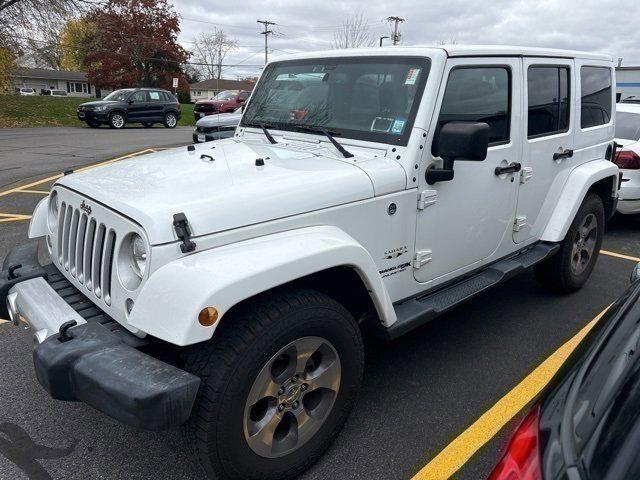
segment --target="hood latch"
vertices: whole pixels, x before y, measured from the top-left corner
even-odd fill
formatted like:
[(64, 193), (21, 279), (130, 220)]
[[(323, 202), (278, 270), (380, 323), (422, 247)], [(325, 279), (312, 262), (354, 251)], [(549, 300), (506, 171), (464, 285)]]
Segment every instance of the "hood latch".
[(180, 246), (182, 253), (187, 253), (196, 249), (196, 245), (191, 239), (192, 232), (189, 223), (185, 214), (181, 212), (173, 215), (173, 225), (176, 233), (178, 237), (182, 242)]

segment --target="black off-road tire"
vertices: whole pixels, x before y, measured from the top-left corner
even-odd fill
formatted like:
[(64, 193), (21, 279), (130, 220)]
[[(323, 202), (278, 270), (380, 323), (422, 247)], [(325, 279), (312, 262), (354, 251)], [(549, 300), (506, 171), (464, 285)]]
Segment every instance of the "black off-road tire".
[[(605, 217), (603, 203), (599, 195), (588, 193), (577, 213), (564, 239), (561, 243), (558, 253), (549, 259), (535, 266), (534, 270), (536, 278), (540, 284), (553, 291), (560, 293), (569, 293), (580, 289), (588, 280), (595, 266), (601, 247), (605, 225)], [(574, 244), (579, 235), (579, 230), (586, 218), (591, 215), (595, 216), (597, 227), (594, 250), (583, 270), (578, 275), (573, 271), (571, 266)]]
[[(364, 365), (364, 349), (360, 330), (352, 315), (340, 304), (326, 295), (311, 289), (286, 287), (261, 295), (239, 307), (224, 317), (210, 342), (193, 348), (187, 355), (185, 369), (199, 376), (202, 381), (191, 419), (183, 428), (183, 433), (198, 457), (208, 477), (221, 479), (280, 480), (294, 478), (318, 460), (339, 433), (353, 406), (360, 388)], [(277, 458), (269, 458), (256, 454), (250, 447), (245, 437), (243, 426), (245, 404), (254, 380), (261, 370), (278, 351), (293, 341), (310, 336), (318, 336), (331, 342), (339, 356), (342, 369), (341, 383), (332, 408), (321, 427), (310, 440), (291, 453)]]

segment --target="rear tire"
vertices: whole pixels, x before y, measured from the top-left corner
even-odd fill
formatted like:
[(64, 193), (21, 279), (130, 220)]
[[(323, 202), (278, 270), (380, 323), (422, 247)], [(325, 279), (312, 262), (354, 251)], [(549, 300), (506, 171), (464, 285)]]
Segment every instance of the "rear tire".
[(314, 463), (332, 443), (345, 422), (359, 392), (364, 366), (364, 352), (360, 330), (352, 315), (340, 304), (322, 293), (308, 289), (283, 288), (258, 297), (239, 307), (223, 318), (210, 343), (195, 347), (187, 356), (185, 369), (201, 377), (202, 382), (190, 421), (182, 429), (210, 478), (250, 479), (274, 480), (294, 478)]
[(165, 115), (163, 123), (166, 128), (175, 128), (178, 122), (178, 119), (176, 114), (171, 112)]
[(554, 291), (561, 293), (569, 293), (580, 289), (588, 280), (595, 266), (600, 250), (604, 233), (605, 219), (603, 203), (599, 195), (588, 193), (576, 215), (564, 239), (560, 245), (560, 249), (556, 255), (534, 267), (535, 276), (540, 284)]

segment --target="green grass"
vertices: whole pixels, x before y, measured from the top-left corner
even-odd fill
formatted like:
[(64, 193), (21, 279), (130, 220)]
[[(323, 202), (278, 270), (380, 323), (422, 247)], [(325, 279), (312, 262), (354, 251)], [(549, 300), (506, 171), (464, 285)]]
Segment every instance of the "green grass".
[[(79, 105), (92, 100), (85, 98), (37, 96), (0, 95), (0, 128), (66, 126), (84, 127), (85, 123), (78, 120), (76, 116), (76, 110)], [(178, 125), (183, 126), (189, 126), (194, 125), (193, 104), (181, 104), (182, 115)]]

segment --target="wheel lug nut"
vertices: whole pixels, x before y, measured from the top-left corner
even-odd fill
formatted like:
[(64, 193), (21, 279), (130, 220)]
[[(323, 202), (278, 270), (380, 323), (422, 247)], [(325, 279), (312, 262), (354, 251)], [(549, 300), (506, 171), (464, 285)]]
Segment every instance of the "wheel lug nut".
[(285, 404), (281, 404), (278, 406), (278, 410), (280, 411), (283, 411), (285, 408)]
[(299, 402), (297, 401), (295, 401), (292, 406), (295, 409), (297, 409), (299, 405)]
[(292, 383), (296, 383), (298, 379), (298, 378), (297, 374), (296, 376), (293, 376), (291, 380)]
[(285, 393), (285, 388), (283, 387), (281, 387), (278, 392), (279, 395), (281, 395)]
[(306, 391), (308, 387), (308, 385), (306, 384), (302, 384), (301, 389), (301, 391)]

